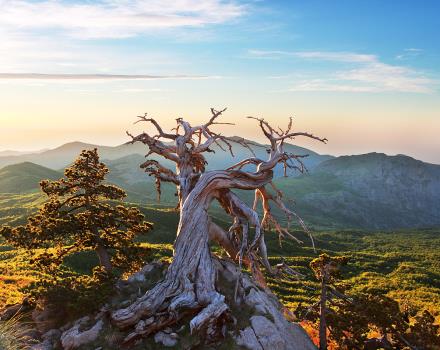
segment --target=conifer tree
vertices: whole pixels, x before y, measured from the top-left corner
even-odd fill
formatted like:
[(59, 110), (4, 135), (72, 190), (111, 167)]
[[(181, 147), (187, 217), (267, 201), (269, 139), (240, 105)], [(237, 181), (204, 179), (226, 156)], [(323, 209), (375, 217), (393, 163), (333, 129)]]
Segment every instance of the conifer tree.
[(339, 271), (341, 266), (346, 264), (348, 260), (346, 257), (331, 257), (326, 254), (322, 254), (310, 263), (310, 266), (316, 277), (321, 282), (321, 293), (319, 303), (319, 341), (320, 339), (319, 348), (321, 350), (327, 350), (327, 304), (329, 299), (334, 295), (340, 294), (336, 290), (332, 285), (339, 277), (340, 275)]
[(83, 150), (72, 166), (66, 169), (64, 173), (65, 177), (55, 181), (43, 180), (40, 184), (42, 191), (47, 195), (48, 199), (35, 215), (29, 218), (26, 225), (12, 228), (4, 227), (0, 232), (9, 243), (17, 247), (28, 249), (45, 248), (44, 252), (32, 260), (39, 266), (59, 266), (67, 256), (77, 252), (89, 250), (95, 251), (99, 259), (99, 265), (109, 274), (115, 266), (125, 270), (135, 258), (139, 251), (134, 240), (137, 235), (146, 233), (153, 225), (144, 221), (144, 217), (137, 208), (124, 206), (119, 202), (127, 195), (122, 189), (110, 184), (105, 183), (105, 177), (109, 171), (105, 164), (101, 162), (96, 148), (92, 150)]

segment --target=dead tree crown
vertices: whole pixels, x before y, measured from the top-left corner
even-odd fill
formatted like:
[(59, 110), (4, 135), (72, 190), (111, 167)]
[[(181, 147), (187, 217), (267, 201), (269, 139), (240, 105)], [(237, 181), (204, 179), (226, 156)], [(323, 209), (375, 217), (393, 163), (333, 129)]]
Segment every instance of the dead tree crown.
[[(211, 109), (211, 116), (205, 124), (193, 126), (182, 118), (176, 119), (176, 127), (170, 132), (165, 132), (156, 120), (145, 115), (139, 117), (138, 122), (152, 123), (156, 130), (155, 136), (145, 132), (135, 136), (127, 132), (132, 139), (130, 143), (141, 142), (149, 147), (148, 155), (156, 154), (175, 163), (175, 170), (167, 168), (155, 160), (148, 160), (140, 166), (150, 175), (154, 177), (159, 195), (161, 182), (171, 182), (177, 186), (180, 215), (177, 237), (174, 246), (173, 260), (168, 269), (165, 279), (127, 308), (118, 310), (112, 314), (113, 322), (121, 328), (135, 327), (126, 340), (150, 334), (165, 326), (177, 321), (189, 312), (195, 314), (190, 323), (191, 332), (206, 330), (211, 327), (229, 311), (224, 296), (217, 292), (215, 285), (215, 266), (208, 242), (215, 241), (240, 265), (246, 264), (256, 278), (262, 280), (260, 269), (262, 264), (270, 274), (274, 269), (269, 265), (264, 235), (265, 231), (274, 228), (281, 238), (286, 237), (297, 239), (289, 233), (289, 229), (277, 221), (271, 210), (271, 202), (286, 215), (289, 223), (292, 218), (300, 219), (295, 213), (284, 204), (282, 192), (273, 184), (273, 169), (279, 164), (283, 164), (285, 175), (288, 168), (304, 171), (302, 156), (283, 151), (285, 142), (300, 136), (324, 142), (328, 141), (305, 132), (294, 132), (291, 117), (286, 129), (275, 128), (262, 118), (248, 117), (255, 120), (269, 142), (268, 157), (265, 161), (254, 154), (250, 142), (242, 138), (224, 136), (212, 130), (214, 126), (228, 123), (218, 122), (219, 118), (226, 109), (220, 110)], [(233, 157), (233, 144), (238, 144), (248, 149), (252, 156), (242, 160), (226, 169), (207, 171), (205, 153), (215, 151), (211, 148), (214, 144), (222, 150), (229, 151)], [(213, 223), (207, 212), (212, 200), (217, 200), (233, 221), (228, 231)], [(232, 189), (251, 190), (256, 192), (253, 206), (248, 206)], [(256, 213), (260, 201), (262, 205), (262, 218)], [(144, 322), (156, 316), (155, 323)]]

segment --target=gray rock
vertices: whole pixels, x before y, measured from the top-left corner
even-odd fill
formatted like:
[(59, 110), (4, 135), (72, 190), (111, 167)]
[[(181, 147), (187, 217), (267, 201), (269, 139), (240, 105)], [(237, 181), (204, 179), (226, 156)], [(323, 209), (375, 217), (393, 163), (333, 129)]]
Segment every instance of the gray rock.
[(45, 333), (41, 336), (43, 340), (56, 340), (60, 339), (62, 332), (58, 329), (52, 329)]
[(89, 319), (88, 316), (77, 321), (74, 326), (70, 329), (64, 332), (61, 337), (61, 342), (64, 350), (70, 350), (78, 348), (83, 345), (90, 343), (96, 340), (103, 326), (103, 322), (104, 321), (100, 320), (90, 328), (86, 330), (82, 331), (80, 330)]
[[(275, 350), (316, 350), (315, 346), (306, 333), (299, 325), (288, 321), (284, 316), (282, 312), (282, 306), (270, 291), (265, 291), (257, 287), (250, 277), (242, 273), (239, 283), (243, 290), (247, 293), (243, 297), (243, 301), (249, 309), (255, 310), (250, 318), (251, 325), (240, 331), (239, 335), (236, 339), (237, 344), (250, 349)], [(220, 273), (227, 273), (230, 269), (225, 268)], [(229, 262), (222, 261), (222, 265), (233, 264)]]
[(160, 343), (164, 346), (167, 347), (172, 347), (176, 345), (177, 343), (177, 338), (166, 333), (161, 331), (155, 334), (154, 339), (156, 343)]
[(32, 345), (29, 349), (30, 350), (52, 350), (55, 348), (51, 345), (53, 344), (48, 343), (45, 341), (42, 342), (37, 344)]
[(45, 333), (41, 336), (42, 340), (43, 341), (39, 343), (32, 346), (31, 346), (30, 350), (52, 350), (56, 348), (59, 343), (62, 332), (58, 329), (52, 329)]
[(275, 349), (287, 349), (285, 342), (280, 332), (273, 323), (263, 316), (252, 316), (250, 320), (252, 328), (261, 346), (264, 350)]
[(241, 330), (239, 335), (236, 339), (237, 346), (238, 345), (244, 347), (250, 350), (263, 350), (263, 349), (256, 336), (252, 327), (248, 327), (243, 330)]

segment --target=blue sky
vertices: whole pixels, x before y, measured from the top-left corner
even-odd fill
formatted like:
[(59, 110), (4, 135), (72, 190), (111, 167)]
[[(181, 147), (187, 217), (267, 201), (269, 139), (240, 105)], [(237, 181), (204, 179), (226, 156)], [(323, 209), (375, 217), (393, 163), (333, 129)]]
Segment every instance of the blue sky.
[(223, 131), (255, 137), (255, 128), (244, 116), (261, 115), (276, 124), (295, 114), (298, 126), (330, 138), (329, 145), (302, 144), (323, 153), (346, 154), (379, 151), (391, 154), (404, 153), (429, 161), (440, 163), (440, 101), (439, 97), (440, 55), (439, 25), (440, 5), (438, 1), (395, 0), (271, 1), (118, 0), (100, 1), (62, 1), (0, 0), (0, 93), (0, 118), (2, 129), (0, 148), (31, 149), (54, 146), (74, 139), (109, 144), (125, 142), (124, 131), (129, 128), (134, 117), (147, 111), (155, 115), (170, 128), (176, 116), (181, 115), (195, 121), (202, 120), (211, 107), (229, 106), (227, 117), (239, 123), (236, 129)]

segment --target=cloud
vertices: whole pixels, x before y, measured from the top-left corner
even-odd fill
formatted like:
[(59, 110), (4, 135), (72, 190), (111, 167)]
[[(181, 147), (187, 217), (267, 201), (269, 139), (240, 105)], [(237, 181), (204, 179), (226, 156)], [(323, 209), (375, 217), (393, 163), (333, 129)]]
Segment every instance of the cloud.
[(375, 87), (369, 86), (359, 86), (347, 83), (341, 83), (340, 81), (328, 79), (311, 79), (297, 82), (293, 87), (289, 88), (289, 91), (302, 92), (315, 92), (319, 91), (334, 92), (379, 92)]
[[(383, 62), (375, 55), (352, 52), (303, 51), (277, 51), (249, 50), (250, 57), (278, 59), (285, 58), (293, 58), (303, 60), (313, 60), (334, 62), (337, 67), (325, 73), (321, 72), (319, 77), (310, 73), (308, 78), (298, 79), (289, 89), (289, 91), (324, 91), (347, 92), (398, 92), (429, 93), (433, 92), (435, 81), (427, 77), (421, 72), (404, 66), (388, 64)], [(418, 54), (422, 50), (413, 48), (405, 51)], [(341, 68), (342, 63), (347, 64)]]
[(362, 67), (338, 73), (337, 75), (340, 80), (347, 81), (357, 82), (373, 89), (378, 92), (385, 91), (407, 92), (424, 93), (429, 93), (433, 91), (434, 81), (426, 77), (421, 73), (406, 67), (390, 65), (377, 61)]
[(396, 59), (401, 60), (405, 60), (417, 57), (421, 55), (423, 51), (423, 49), (415, 48), (406, 48), (408, 49), (404, 49), (404, 52), (396, 56)]
[(194, 0), (105, 0), (93, 2), (75, 2), (56, 0), (33, 1), (29, 0), (0, 0), (0, 25), (12, 32), (18, 32), (42, 30), (51, 30), (60, 31), (72, 37), (82, 39), (125, 38), (155, 32), (159, 30), (186, 27), (199, 27), (211, 24), (218, 24), (233, 20), (244, 15), (248, 7), (233, 1), (211, 0), (200, 1)]
[[(171, 72), (194, 72), (193, 67), (188, 68), (188, 60), (185, 53), (171, 48), (161, 49), (160, 45), (147, 46), (141, 37), (148, 36), (156, 38), (160, 35), (178, 40), (189, 32), (195, 38), (213, 29), (214, 25), (233, 22), (251, 11), (251, 5), (244, 4), (239, 0), (95, 0), (0, 0), (0, 66), (2, 72), (26, 73), (30, 72), (55, 74), (43, 78), (53, 80), (62, 78), (56, 73), (80, 73), (74, 77), (61, 77), (64, 79), (79, 80), (82, 72), (102, 73), (141, 74), (145, 72), (167, 75)], [(97, 79), (111, 79), (108, 77), (93, 77)], [(14, 79), (24, 78), (17, 75)], [(28, 79), (37, 79), (32, 76)]]
[(422, 52), (423, 50), (424, 49), (416, 48), (408, 48), (403, 51), (412, 52)]
[(261, 58), (278, 59), (284, 57), (293, 57), (307, 59), (313, 59), (329, 61), (340, 62), (372, 62), (376, 60), (376, 57), (373, 55), (361, 54), (349, 52), (334, 52), (312, 51), (281, 51), (249, 50), (248, 52), (251, 56)]
[(176, 75), (139, 75), (117, 74), (55, 74), (33, 73), (0, 73), (0, 79), (17, 80), (17, 79), (30, 80), (145, 80), (168, 79), (210, 79), (208, 78), (218, 79), (219, 77), (215, 76), (211, 77), (207, 76)]

